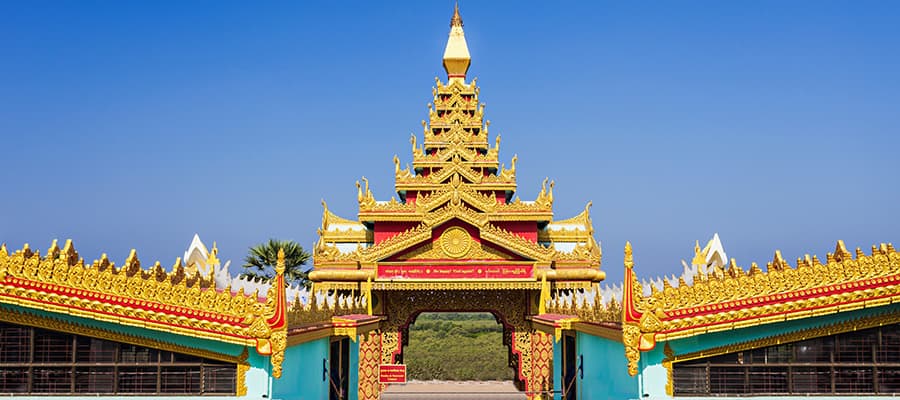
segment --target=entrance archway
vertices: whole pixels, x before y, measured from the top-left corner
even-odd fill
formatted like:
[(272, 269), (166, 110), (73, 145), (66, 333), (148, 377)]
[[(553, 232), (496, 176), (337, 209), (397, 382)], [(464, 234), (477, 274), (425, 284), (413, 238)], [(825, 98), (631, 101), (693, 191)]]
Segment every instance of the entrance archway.
[[(496, 383), (505, 382), (508, 388), (514, 388), (513, 381), (515, 371), (509, 364), (509, 346), (503, 343), (503, 325), (495, 314), (484, 312), (422, 312), (409, 325), (408, 333), (404, 335), (403, 361), (407, 369), (409, 382), (417, 382), (413, 386), (424, 388), (430, 387), (436, 392), (451, 392), (453, 389), (435, 387), (431, 381), (450, 382), (457, 386), (469, 381), (475, 387), (491, 382)], [(389, 391), (396, 391), (400, 388), (389, 388)]]
[(509, 365), (516, 371), (514, 379), (516, 386), (531, 398), (539, 393), (552, 390), (553, 336), (533, 330), (529, 325), (527, 316), (534, 315), (538, 305), (539, 292), (530, 290), (385, 290), (372, 293), (377, 305), (376, 314), (385, 316), (380, 331), (372, 332), (360, 343), (359, 358), (359, 389), (360, 399), (376, 399), (383, 387), (378, 381), (378, 369), (381, 364), (402, 364), (404, 344), (408, 343), (410, 325), (422, 312), (488, 312), (494, 315), (503, 326), (503, 340), (509, 351)]

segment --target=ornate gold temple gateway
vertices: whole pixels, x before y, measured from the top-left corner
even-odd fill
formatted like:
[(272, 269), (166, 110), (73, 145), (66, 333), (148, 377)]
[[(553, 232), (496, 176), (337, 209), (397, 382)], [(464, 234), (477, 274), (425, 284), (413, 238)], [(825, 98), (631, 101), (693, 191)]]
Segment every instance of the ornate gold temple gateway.
[(394, 156), (396, 198), (380, 202), (373, 197), (367, 178), (357, 183), (359, 211), (357, 221), (338, 217), (325, 206), (318, 240), (314, 252), (315, 268), (310, 277), (318, 287), (363, 290), (371, 280), (373, 289), (540, 289), (541, 278), (563, 287), (588, 287), (606, 276), (600, 269), (601, 248), (594, 238), (588, 205), (582, 214), (570, 219), (553, 221), (553, 182), (544, 181), (538, 197), (530, 202), (515, 197), (517, 156), (513, 156), (508, 168), (499, 162), (500, 135), (490, 141), (488, 129), (490, 124), (484, 120), (484, 105), (479, 102), (480, 89), (465, 79), (470, 60), (458, 8), (451, 22), (451, 30), (444, 56), (444, 66), (448, 76), (446, 83), (436, 78), (420, 145), (415, 134), (411, 138), (412, 166), (401, 167), (400, 157)]
[[(412, 135), (410, 165), (394, 157), (395, 198), (375, 200), (366, 177), (357, 182), (358, 215), (352, 219), (336, 216), (325, 204), (314, 252), (313, 289), (285, 284), (283, 251), (278, 254), (274, 278), (267, 282), (231, 276), (197, 235), (183, 258), (167, 271), (158, 262), (145, 270), (133, 250), (120, 268), (105, 256), (86, 264), (69, 240), (61, 249), (55, 240), (43, 254), (26, 245), (15, 252), (0, 244), (0, 395), (44, 395), (84, 397), (163, 396), (232, 396), (248, 398), (345, 398), (348, 391), (365, 400), (377, 400), (386, 387), (378, 381), (381, 365), (403, 363), (410, 327), (422, 312), (490, 312), (500, 325), (517, 386), (530, 398), (695, 398), (729, 396), (900, 396), (900, 253), (889, 243), (851, 252), (841, 240), (823, 259), (807, 255), (791, 266), (778, 250), (768, 265), (743, 268), (727, 257), (717, 233), (704, 248), (697, 241), (692, 260), (680, 276), (638, 279), (630, 243), (624, 246), (624, 283), (602, 286), (601, 249), (594, 237), (589, 204), (573, 218), (554, 220), (554, 183), (545, 179), (535, 200), (517, 198), (516, 155), (507, 166), (499, 161), (500, 135), (490, 136), (475, 80), (465, 80), (471, 61), (458, 8), (453, 13), (443, 60), (447, 80), (436, 79), (422, 136)], [(148, 383), (132, 385), (139, 371)]]
[(377, 330), (361, 336), (359, 344), (359, 399), (376, 399), (383, 388), (378, 382), (378, 365), (402, 362), (409, 326), (421, 311), (491, 312), (504, 327), (504, 339), (519, 388), (535, 399), (552, 386), (553, 337), (532, 328), (529, 318), (543, 312), (543, 301), (553, 289), (587, 288), (604, 279), (605, 273), (600, 270), (601, 248), (594, 238), (589, 203), (581, 214), (558, 222), (553, 219), (554, 183), (544, 180), (537, 198), (529, 201), (515, 197), (517, 156), (513, 156), (508, 167), (499, 161), (500, 136), (489, 136), (489, 122), (484, 120), (484, 105), (479, 101), (480, 89), (465, 77), (471, 62), (457, 6), (451, 21), (450, 32), (443, 59), (447, 81), (436, 78), (422, 136), (410, 137), (412, 165), (401, 166), (400, 157), (393, 156), (396, 197), (385, 201), (375, 200), (366, 178), (357, 183), (358, 216), (355, 220), (339, 217), (329, 210), (325, 203), (318, 241), (314, 250), (314, 270), (309, 274), (316, 290), (363, 293), (369, 301), (370, 313), (383, 319)]

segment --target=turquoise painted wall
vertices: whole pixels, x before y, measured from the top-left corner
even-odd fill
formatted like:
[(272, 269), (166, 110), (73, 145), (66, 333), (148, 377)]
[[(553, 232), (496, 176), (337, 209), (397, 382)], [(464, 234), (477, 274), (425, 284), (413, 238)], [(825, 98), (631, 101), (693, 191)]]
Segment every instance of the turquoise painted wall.
[(577, 354), (583, 357), (583, 378), (578, 378), (578, 400), (638, 399), (638, 387), (637, 378), (628, 375), (626, 361), (624, 355), (624, 347), (622, 343), (600, 337), (578, 332), (576, 340)]
[(270, 370), (271, 372), (270, 357), (259, 355), (252, 347), (249, 351), (249, 356), (248, 360), (250, 367), (246, 375), (247, 395), (240, 398), (254, 399), (272, 398), (271, 385), (271, 379)]
[(285, 359), (281, 379), (273, 379), (273, 400), (320, 400), (328, 398), (329, 383), (327, 379), (323, 380), (323, 360), (329, 359), (330, 347), (330, 338), (327, 337), (293, 346), (288, 348), (285, 353)]
[[(743, 329), (706, 334), (669, 342), (670, 347), (676, 355), (685, 354), (732, 344), (745, 342), (801, 330), (843, 322), (875, 315), (900, 312), (900, 303), (871, 309), (865, 309), (839, 313), (819, 317), (796, 320), (762, 326), (749, 327)], [(641, 354), (638, 379), (640, 393), (650, 399), (668, 399), (672, 397), (666, 395), (665, 388), (668, 378), (668, 373), (661, 363), (664, 358), (663, 349), (665, 344), (661, 343), (652, 350)], [(786, 396), (772, 397), (783, 400), (796, 397)], [(818, 398), (848, 398), (840, 397), (814, 396)], [(870, 396), (865, 396), (866, 399), (877, 399), (882, 397)], [(678, 399), (691, 399), (679, 395)], [(805, 396), (797, 398), (809, 398)]]
[(349, 376), (349, 384), (350, 392), (348, 395), (348, 400), (358, 400), (358, 390), (359, 378), (358, 374), (359, 354), (359, 340), (360, 340), (359, 336), (357, 341), (351, 341), (349, 350), (350, 356), (349, 363), (350, 367)]
[(553, 361), (552, 365), (553, 371), (553, 380), (554, 400), (562, 400), (562, 394), (561, 394), (563, 383), (562, 370), (561, 366), (563, 357), (562, 356), (562, 342), (556, 341), (554, 336), (553, 349)]

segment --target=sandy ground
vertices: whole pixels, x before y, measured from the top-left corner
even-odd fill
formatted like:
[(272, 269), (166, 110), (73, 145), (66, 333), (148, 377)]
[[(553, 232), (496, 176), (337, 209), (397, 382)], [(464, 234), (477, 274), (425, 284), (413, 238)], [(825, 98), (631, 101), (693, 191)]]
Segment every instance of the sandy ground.
[(526, 398), (524, 394), (518, 391), (510, 381), (489, 381), (485, 382), (469, 381), (412, 381), (404, 385), (390, 385), (381, 398), (388, 400), (433, 399), (458, 399), (517, 400)]

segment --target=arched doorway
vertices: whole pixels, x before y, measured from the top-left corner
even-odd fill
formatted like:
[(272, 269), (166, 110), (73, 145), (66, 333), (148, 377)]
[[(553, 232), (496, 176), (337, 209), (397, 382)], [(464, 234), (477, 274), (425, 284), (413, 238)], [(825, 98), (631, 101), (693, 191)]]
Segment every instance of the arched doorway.
[[(442, 392), (452, 392), (455, 386), (465, 387), (464, 382), (470, 382), (471, 386), (482, 386), (492, 383), (511, 389), (515, 389), (513, 382), (515, 371), (509, 364), (509, 345), (503, 341), (504, 327), (500, 318), (489, 312), (422, 312), (409, 325), (408, 333), (404, 335), (403, 362), (406, 366), (409, 384), (405, 387), (389, 388), (388, 392), (423, 390)], [(446, 387), (434, 388), (431, 382), (451, 382)]]
[(403, 362), (404, 344), (408, 343), (410, 325), (422, 312), (488, 312), (494, 315), (503, 326), (503, 340), (509, 351), (509, 366), (515, 369), (515, 385), (531, 399), (543, 392), (551, 391), (553, 387), (552, 367), (553, 357), (553, 337), (530, 328), (527, 317), (536, 313), (540, 296), (538, 290), (385, 290), (372, 293), (377, 302), (376, 314), (387, 316), (379, 332), (372, 332), (360, 343), (359, 366), (359, 399), (375, 399), (384, 387), (378, 383), (378, 367), (383, 364), (399, 364)]

